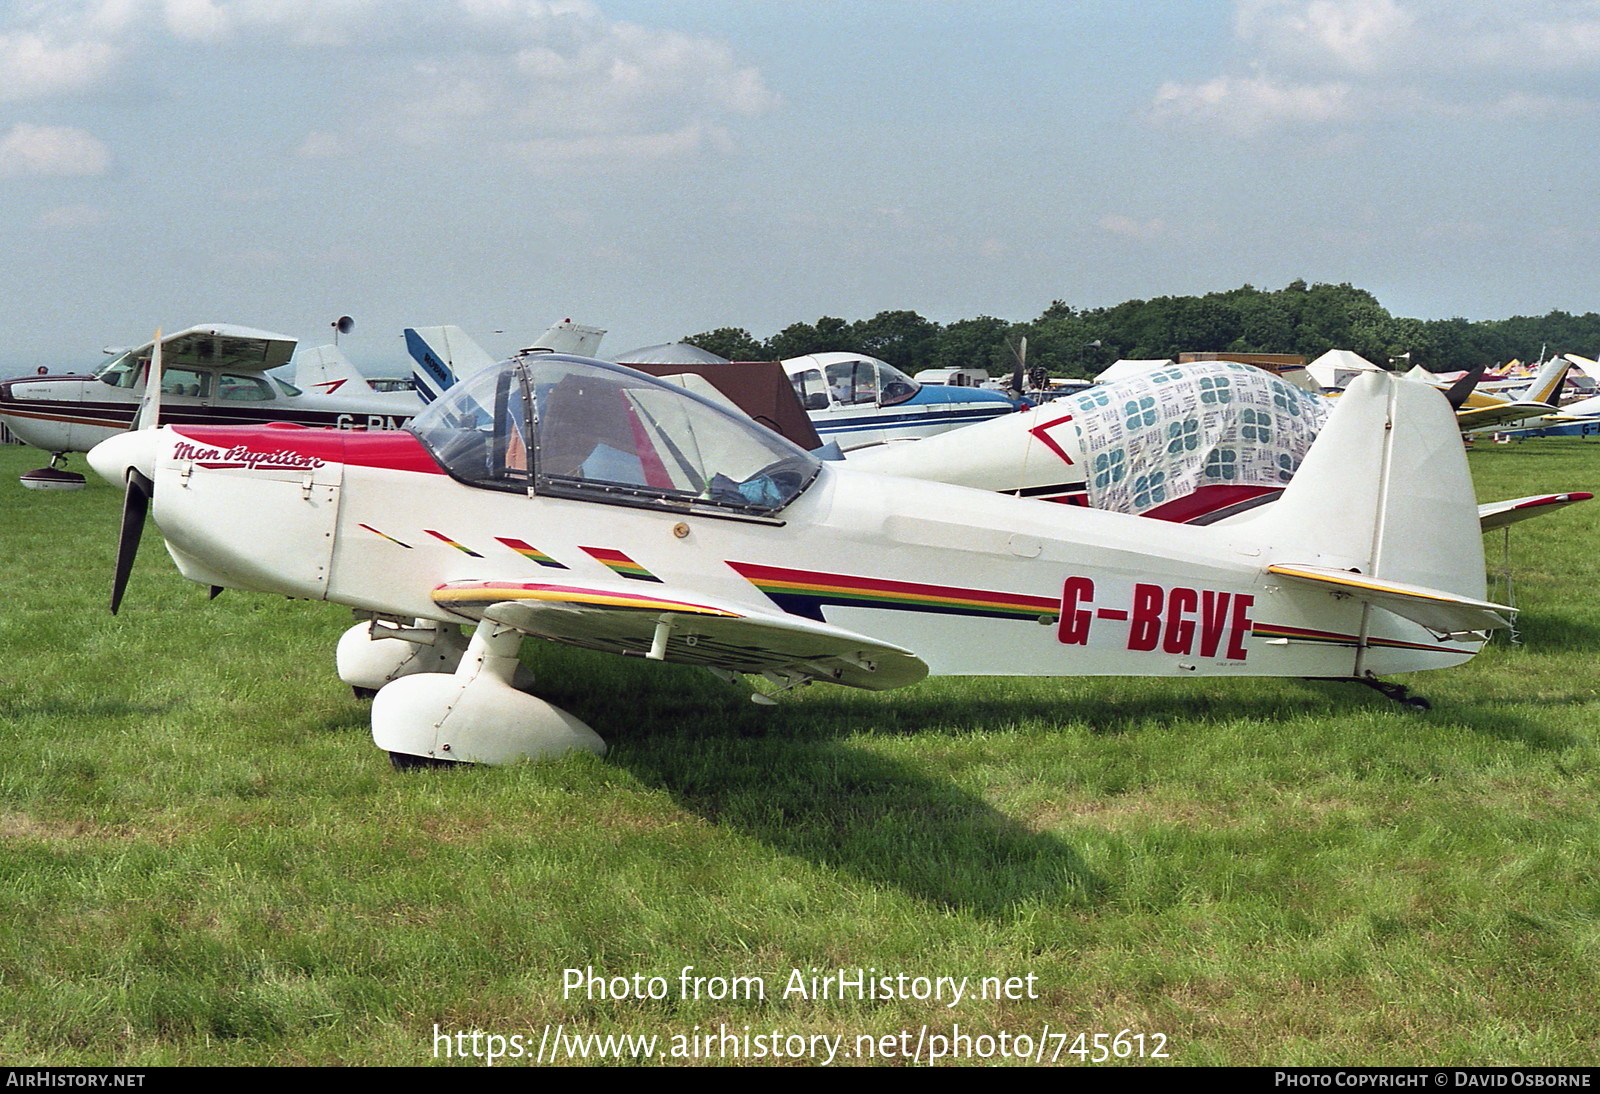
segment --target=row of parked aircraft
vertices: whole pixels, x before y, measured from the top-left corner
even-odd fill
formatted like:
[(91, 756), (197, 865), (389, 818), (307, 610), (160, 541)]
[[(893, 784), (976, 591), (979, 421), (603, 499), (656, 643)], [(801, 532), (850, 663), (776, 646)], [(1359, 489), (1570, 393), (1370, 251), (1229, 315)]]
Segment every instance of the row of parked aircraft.
[[(412, 360), (411, 379), (402, 390), (378, 391), (334, 344), (297, 350), (294, 337), (244, 327), (208, 323), (159, 338), (163, 358), (162, 421), (177, 424), (244, 424), (276, 421), (359, 430), (398, 429), (453, 383), (496, 363), (458, 326), (408, 328), (404, 334)], [(1009, 413), (1017, 404), (995, 390), (918, 383), (886, 362), (858, 353), (823, 353), (782, 362), (797, 400), (823, 442), (835, 442), (841, 450), (929, 435)], [(51, 467), (30, 473), (24, 481), (40, 488), (81, 486), (82, 476), (62, 469), (66, 453), (84, 452), (114, 433), (129, 428), (144, 393), (145, 376), (157, 341), (118, 351), (92, 374), (40, 375), (0, 382), (0, 417), (20, 441), (52, 454)], [(593, 356), (605, 331), (566, 320), (549, 328), (533, 345), (535, 350)], [(680, 364), (689, 346), (660, 346), (622, 356), (619, 360), (646, 366)], [(273, 374), (294, 359), (294, 384)], [(696, 351), (690, 364), (729, 363)]]
[[(88, 383), (131, 394), (126, 432), (105, 419), (62, 423), (114, 432), (89, 454), (92, 467), (127, 493), (112, 608), (120, 605), (148, 511), (181, 572), (196, 583), (344, 603), (364, 617), (338, 644), (340, 678), (374, 698), (373, 739), (398, 763), (503, 762), (604, 746), (583, 722), (518, 688), (523, 637), (767, 678), (779, 690), (819, 681), (872, 689), (899, 688), (929, 675), (1259, 675), (1353, 679), (1420, 705), (1382, 675), (1463, 663), (1515, 610), (1486, 600), (1480, 529), (1588, 498), (1586, 494), (1547, 495), (1476, 507), (1450, 398), (1428, 385), (1383, 373), (1360, 376), (1332, 406), (1260, 371), (1224, 362), (1168, 370), (913, 443), (865, 448), (843, 461), (822, 459), (707, 390), (704, 395), (628, 367), (538, 348), (485, 368), (443, 327), (407, 332), (451, 377), (403, 429), (395, 412), (371, 422), (196, 423), (194, 406), (269, 401), (228, 398), (222, 376), (284, 386), (244, 364), (284, 355), (280, 341), (209, 326), (121, 354)], [(856, 408), (903, 406), (900, 375), (849, 368)], [(337, 358), (319, 355), (320, 385), (341, 388)], [(800, 363), (829, 381), (829, 359)]]

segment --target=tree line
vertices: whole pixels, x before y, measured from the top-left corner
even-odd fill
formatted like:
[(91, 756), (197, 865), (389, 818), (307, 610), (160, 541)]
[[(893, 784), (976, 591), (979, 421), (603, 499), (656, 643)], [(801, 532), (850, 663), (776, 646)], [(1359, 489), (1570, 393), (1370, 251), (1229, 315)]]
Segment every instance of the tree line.
[(993, 375), (1008, 374), (1016, 364), (1015, 349), (1026, 336), (1028, 363), (1057, 376), (1092, 377), (1117, 359), (1174, 359), (1182, 352), (1294, 353), (1313, 360), (1329, 349), (1350, 349), (1375, 363), (1421, 364), (1434, 372), (1448, 372), (1565, 352), (1600, 356), (1600, 314), (1553, 311), (1544, 316), (1477, 321), (1463, 319), (1423, 320), (1392, 316), (1370, 292), (1346, 284), (1308, 284), (1300, 279), (1277, 291), (1249, 286), (1201, 295), (1132, 300), (1104, 308), (1078, 309), (1058, 299), (1031, 321), (1017, 323), (985, 315), (941, 324), (907, 310), (881, 312), (871, 318), (852, 321), (824, 316), (813, 323), (797, 322), (762, 340), (742, 328), (725, 327), (686, 337), (685, 341), (733, 360), (774, 360), (827, 351), (865, 352), (912, 374), (926, 368), (983, 367)]

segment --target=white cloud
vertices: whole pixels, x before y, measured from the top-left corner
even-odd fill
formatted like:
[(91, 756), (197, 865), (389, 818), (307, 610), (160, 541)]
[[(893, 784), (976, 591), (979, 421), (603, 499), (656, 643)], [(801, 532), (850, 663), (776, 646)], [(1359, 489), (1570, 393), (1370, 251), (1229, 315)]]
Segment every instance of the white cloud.
[(1320, 124), (1351, 116), (1351, 86), (1343, 83), (1308, 85), (1283, 82), (1261, 75), (1238, 77), (1225, 75), (1197, 85), (1163, 84), (1157, 91), (1151, 111), (1157, 120), (1210, 122), (1237, 133), (1251, 133), (1283, 124)]
[(130, 37), (142, 20), (148, 21), (148, 0), (72, 0), (48, 4), (17, 5), (10, 19), (0, 19), (0, 71), (6, 74), (0, 85), (0, 101), (13, 101), (79, 92), (100, 84), (118, 72), (130, 44)]
[(240, 72), (296, 66), (328, 89), (318, 128), (293, 151), (300, 158), (325, 158), (397, 141), (465, 158), (505, 149), (549, 165), (629, 156), (659, 160), (696, 156), (731, 146), (733, 121), (771, 109), (776, 101), (757, 68), (742, 63), (720, 38), (613, 20), (587, 0), (65, 0), (28, 5), (0, 18), (0, 100), (79, 94), (123, 80), (157, 81), (171, 64), (201, 65), (224, 58)]
[(541, 3), (536, 0), (459, 0), (476, 32), (464, 41), (458, 37), (390, 83), (389, 126), (402, 140), (418, 145), (459, 145), (462, 141), (515, 150), (525, 159), (549, 167), (565, 163), (596, 163), (606, 159), (674, 160), (728, 147), (733, 139), (726, 122), (770, 109), (776, 101), (755, 68), (740, 65), (726, 44), (716, 39), (607, 20), (585, 3)]
[(1600, 83), (1586, 79), (1581, 89), (1559, 83), (1576, 73), (1595, 74), (1600, 68), (1600, 3), (1595, 0), (1236, 0), (1233, 29), (1238, 54), (1220, 75), (1196, 83), (1163, 83), (1152, 103), (1149, 117), (1160, 122), (1207, 123), (1242, 136), (1290, 125), (1356, 124), (1370, 119), (1428, 115), (1497, 118), (1569, 116), (1600, 110)]
[(1239, 38), (1277, 60), (1345, 70), (1370, 69), (1390, 61), (1398, 51), (1411, 47), (1417, 17), (1397, 0), (1240, 0), (1236, 8), (1235, 31)]
[(39, 32), (24, 31), (0, 34), (0, 71), (6, 74), (0, 85), (0, 101), (28, 99), (82, 90), (97, 82), (114, 63), (120, 51), (108, 42), (88, 40), (63, 41)]
[(1097, 227), (1110, 234), (1147, 242), (1157, 240), (1168, 234), (1169, 230), (1165, 221), (1158, 217), (1142, 221), (1122, 214), (1106, 214), (1099, 219)]
[(103, 143), (83, 130), (69, 127), (43, 126), (19, 123), (0, 137), (0, 177), (17, 176), (75, 176), (98, 175), (105, 171), (110, 161), (110, 153)]
[(312, 160), (332, 159), (341, 157), (349, 153), (346, 143), (336, 135), (323, 131), (311, 131), (292, 154), (297, 158)]
[(403, 10), (415, 5), (394, 3), (390, 0), (161, 0), (161, 22), (171, 34), (183, 40), (204, 43), (222, 43), (245, 35), (260, 33), (280, 36), (299, 46), (349, 46), (365, 32), (376, 28), (387, 11), (399, 17), (402, 25), (415, 25), (414, 13)]
[(1163, 243), (1203, 241), (1214, 238), (1219, 234), (1219, 227), (1214, 222), (1202, 220), (1176, 224), (1160, 216), (1142, 219), (1122, 214), (1104, 214), (1097, 220), (1096, 227), (1106, 234), (1143, 243)]
[(565, 173), (570, 169), (612, 168), (641, 169), (660, 161), (685, 159), (711, 149), (725, 150), (731, 140), (723, 130), (692, 124), (677, 131), (667, 132), (566, 135), (540, 137), (518, 142), (505, 142), (499, 147), (539, 174)]

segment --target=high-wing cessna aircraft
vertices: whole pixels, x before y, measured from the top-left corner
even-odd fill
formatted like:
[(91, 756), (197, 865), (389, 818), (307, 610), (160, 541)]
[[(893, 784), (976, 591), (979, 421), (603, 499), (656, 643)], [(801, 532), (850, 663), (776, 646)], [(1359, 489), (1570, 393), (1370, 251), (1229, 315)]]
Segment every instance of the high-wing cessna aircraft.
[[(265, 373), (289, 362), (297, 344), (293, 337), (234, 325), (207, 324), (159, 337), (164, 361), (161, 421), (177, 423), (259, 423), (275, 421), (353, 429), (399, 429), (421, 405), (413, 398), (397, 401), (395, 397), (368, 393), (365, 397), (305, 393)], [(91, 375), (32, 376), (0, 382), (0, 418), (22, 442), (52, 454), (51, 468), (43, 473), (47, 483), (81, 485), (82, 476), (57, 470), (67, 452), (86, 452), (105, 438), (130, 428), (144, 396), (154, 341), (116, 354)]]
[(632, 656), (763, 676), (782, 688), (817, 681), (871, 689), (901, 688), (931, 674), (1341, 677), (1375, 685), (1385, 674), (1454, 665), (1469, 659), (1513, 610), (1487, 601), (1477, 513), (1454, 418), (1438, 391), (1384, 375), (1363, 376), (1344, 397), (1277, 504), (1230, 527), (1182, 525), (827, 465), (765, 428), (681, 389), (624, 367), (569, 356), (518, 357), (459, 383), (403, 431), (358, 433), (284, 427), (167, 426), (114, 436), (89, 456), (96, 471), (128, 491), (113, 608), (120, 601), (148, 507), (183, 575), (199, 583), (343, 603), (372, 618), (347, 632), (337, 654), (343, 680), (377, 692), (372, 712), (373, 739), (398, 762), (504, 762), (605, 746), (588, 725), (513, 686), (524, 636)]

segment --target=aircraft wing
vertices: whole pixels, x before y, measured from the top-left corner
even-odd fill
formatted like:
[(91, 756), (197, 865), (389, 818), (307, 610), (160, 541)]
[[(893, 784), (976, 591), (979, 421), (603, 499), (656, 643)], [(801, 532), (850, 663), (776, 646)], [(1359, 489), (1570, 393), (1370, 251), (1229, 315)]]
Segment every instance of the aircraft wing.
[(1386, 580), (1355, 572), (1318, 566), (1274, 564), (1267, 567), (1268, 572), (1295, 581), (1312, 585), (1368, 603), (1418, 623), (1441, 636), (1464, 637), (1495, 629), (1507, 628), (1517, 609), (1420, 586)]
[[(241, 371), (266, 371), (289, 363), (298, 341), (286, 335), (229, 324), (210, 324), (188, 328), (161, 338), (163, 359), (167, 367), (192, 366), (235, 369)], [(147, 343), (138, 350), (138, 356), (146, 356), (154, 343)]]
[(742, 673), (770, 674), (795, 680), (814, 679), (871, 690), (886, 690), (917, 682), (929, 672), (926, 664), (911, 651), (818, 621), (769, 612), (752, 606), (693, 595), (679, 595), (666, 586), (644, 591), (604, 583), (560, 584), (525, 581), (465, 581), (444, 583), (432, 592), (433, 602), (458, 616), (508, 625), (529, 635), (582, 647)]
[(1456, 411), (1458, 425), (1463, 431), (1477, 430), (1555, 413), (1557, 408), (1549, 404), (1529, 401), (1514, 401), (1501, 404), (1461, 408)]
[(1539, 495), (1483, 504), (1478, 507), (1481, 529), (1485, 532), (1533, 517), (1554, 512), (1571, 504), (1592, 499), (1593, 494), (1588, 492), (1572, 492), (1568, 493)]

